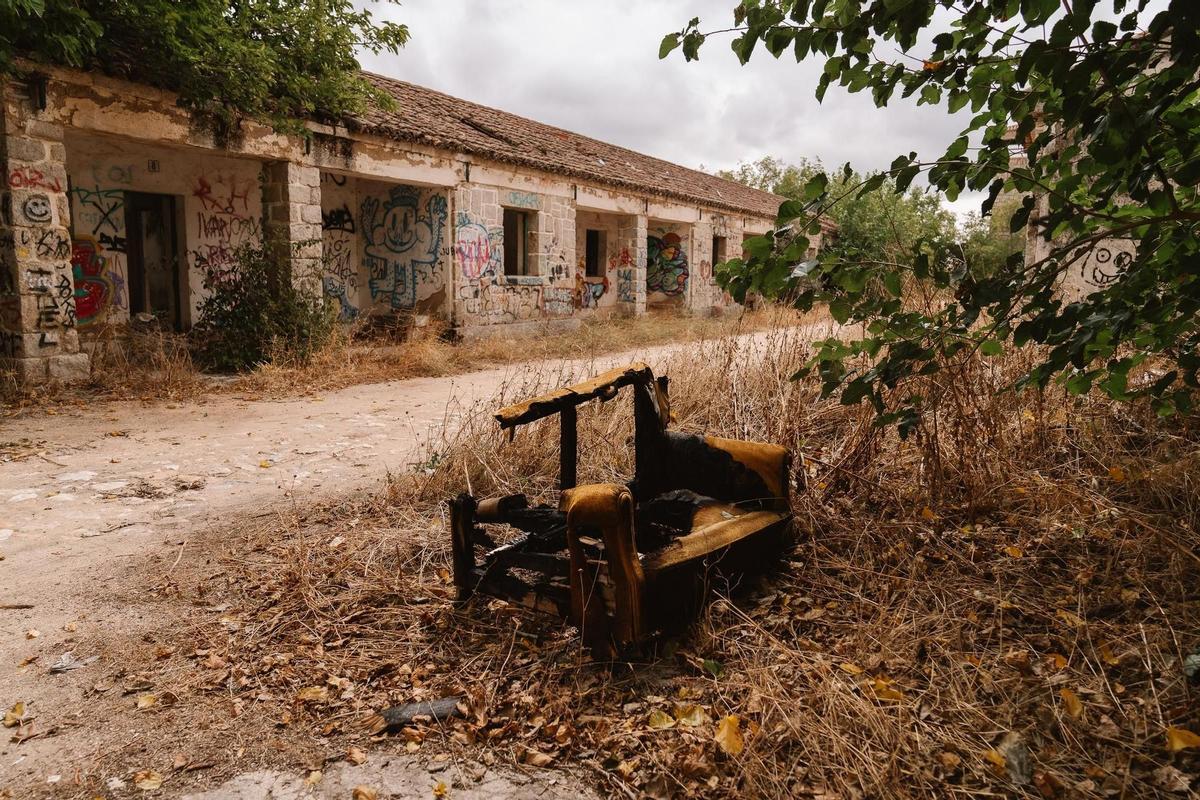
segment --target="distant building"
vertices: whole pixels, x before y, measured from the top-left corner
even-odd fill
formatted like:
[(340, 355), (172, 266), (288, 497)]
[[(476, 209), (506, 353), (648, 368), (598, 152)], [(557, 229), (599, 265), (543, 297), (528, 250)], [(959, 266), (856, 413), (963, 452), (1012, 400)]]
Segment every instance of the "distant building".
[(254, 122), (244, 122), (235, 140), (223, 141), (187, 114), (170, 93), (92, 73), (41, 67), (2, 83), (0, 162), (4, 177), (0, 248), (0, 365), (14, 366), (26, 382), (86, 376), (90, 332), (148, 314), (179, 331), (190, 327), (204, 294), (200, 268), (229, 266), (239, 245), (260, 242), (266, 230), (295, 247), (294, 274), (320, 270), (319, 289), (335, 299), (345, 320), (373, 313), (406, 312), (440, 317), (468, 336), (496, 326), (564, 326), (590, 314), (640, 314), (661, 306), (704, 312), (732, 305), (713, 280), (712, 264), (740, 254), (742, 237), (769, 229), (781, 200), (774, 195), (586, 137), (389, 78), (367, 76), (396, 99), (397, 111), (376, 110), (334, 126), (310, 122), (308, 137), (282, 135)]

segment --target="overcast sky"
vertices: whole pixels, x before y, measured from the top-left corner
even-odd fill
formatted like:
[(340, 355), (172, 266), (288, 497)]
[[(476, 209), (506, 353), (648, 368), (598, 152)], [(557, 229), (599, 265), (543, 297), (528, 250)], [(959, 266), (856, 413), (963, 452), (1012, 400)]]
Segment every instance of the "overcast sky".
[[(876, 109), (867, 92), (852, 95), (834, 86), (821, 104), (813, 96), (824, 59), (812, 59), (798, 65), (788, 53), (776, 61), (761, 46), (745, 68), (729, 49), (728, 35), (708, 39), (698, 62), (686, 63), (678, 51), (661, 62), (656, 55), (663, 34), (681, 29), (692, 16), (700, 16), (704, 31), (731, 26), (735, 0), (404, 0), (403, 4), (368, 2), (373, 12), (410, 25), (411, 40), (400, 54), (362, 58), (368, 69), (620, 145), (690, 167), (713, 170), (770, 155), (789, 161), (819, 159), (832, 169), (849, 160), (859, 170), (884, 169), (897, 154), (913, 151), (928, 157), (940, 155), (966, 123), (967, 110), (952, 118), (943, 107), (915, 106), (915, 101), (895, 100), (885, 109)], [(979, 197), (962, 197), (953, 207), (958, 213), (978, 209)]]

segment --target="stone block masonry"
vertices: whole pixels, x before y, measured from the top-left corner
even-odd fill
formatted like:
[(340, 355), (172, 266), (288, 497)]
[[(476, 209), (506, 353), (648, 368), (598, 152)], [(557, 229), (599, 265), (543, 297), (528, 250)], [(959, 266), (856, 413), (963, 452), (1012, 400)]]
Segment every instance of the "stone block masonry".
[(76, 322), (76, 304), (81, 288), (85, 293), (88, 287), (73, 276), (67, 177), (62, 127), (39, 119), (27, 87), (20, 82), (10, 81), (0, 85), (0, 168), (3, 180), (0, 195), (0, 367), (13, 369), (24, 384), (40, 384), (50, 380), (68, 382), (89, 377), (89, 357), (80, 351)]
[(319, 168), (289, 161), (276, 161), (263, 164), (263, 204), (264, 232), (267, 242), (284, 250), (291, 259), (291, 277), (297, 286), (313, 294), (321, 293), (321, 265), (323, 248), (322, 229), (321, 176)]
[(647, 303), (647, 252), (648, 218), (642, 214), (623, 218), (618, 229), (618, 243), (616, 269), (617, 308), (624, 315), (634, 316), (646, 313)]

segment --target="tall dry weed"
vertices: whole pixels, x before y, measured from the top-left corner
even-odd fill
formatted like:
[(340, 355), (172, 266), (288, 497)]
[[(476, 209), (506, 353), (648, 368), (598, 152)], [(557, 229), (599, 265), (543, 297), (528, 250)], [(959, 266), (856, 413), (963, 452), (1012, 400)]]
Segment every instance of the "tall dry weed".
[[(416, 726), (406, 738), (529, 763), (586, 766), (604, 791), (631, 796), (878, 797), (1014, 794), (1039, 797), (1154, 796), (1195, 779), (1197, 757), (1168, 748), (1169, 729), (1200, 730), (1200, 707), (1184, 673), (1184, 658), (1200, 644), (1195, 466), (1200, 450), (1192, 420), (1159, 421), (1148, 410), (1060, 392), (1001, 392), (1035, 355), (965, 359), (905, 388), (921, 394), (929, 414), (908, 440), (875, 425), (870, 410), (821, 399), (814, 384), (789, 379), (810, 352), (803, 330), (772, 330), (742, 340), (699, 343), (668, 358), (677, 429), (784, 443), (794, 449), (796, 551), (746, 597), (717, 599), (688, 633), (640, 664), (594, 664), (569, 625), (480, 598), (460, 609), (451, 599), (444, 499), (466, 488), (481, 496), (520, 491), (553, 503), (558, 434), (553, 423), (535, 425), (507, 441), (487, 415), (492, 407), (571, 382), (586, 372), (517, 371), (488, 406), (447, 410), (448, 429), (382, 497), (359, 498), (247, 536), (218, 577), (203, 584), (231, 604), (237, 627), (211, 622), (209, 647), (233, 665), (224, 676), (196, 670), (191, 689), (235, 692), (246, 701), (284, 709), (303, 727), (362, 739), (360, 720), (384, 706), (461, 692), (472, 715), (450, 727)], [(632, 474), (631, 413), (626, 399), (586, 409), (580, 414), (580, 481), (623, 481)], [(296, 699), (311, 684), (350, 687), (314, 704)], [(717, 741), (718, 719), (736, 727), (745, 747), (724, 747)]]

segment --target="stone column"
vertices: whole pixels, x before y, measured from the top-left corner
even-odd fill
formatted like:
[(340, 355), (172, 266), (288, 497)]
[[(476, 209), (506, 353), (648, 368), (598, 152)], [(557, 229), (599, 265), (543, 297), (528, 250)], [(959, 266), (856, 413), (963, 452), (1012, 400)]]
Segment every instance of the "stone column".
[(646, 288), (647, 249), (648, 218), (643, 215), (632, 215), (621, 218), (618, 228), (618, 256), (616, 273), (617, 305), (618, 312), (630, 316), (646, 314), (647, 293)]
[(50, 380), (68, 382), (89, 378), (89, 355), (80, 352), (78, 333), (75, 329), (75, 291), (71, 261), (70, 213), (62, 127), (40, 119), (28, 86), (16, 80), (0, 80), (0, 288), (0, 368), (14, 369), (20, 382), (31, 385)]
[(713, 307), (712, 277), (714, 260), (713, 245), (714, 228), (707, 218), (692, 225), (690, 235), (689, 274), (687, 296), (687, 304), (690, 309), (697, 312), (707, 312)]
[(322, 224), (320, 168), (288, 161), (276, 161), (263, 164), (263, 209), (265, 242), (281, 249), (288, 254), (292, 281), (299, 288), (317, 295), (321, 294)]

